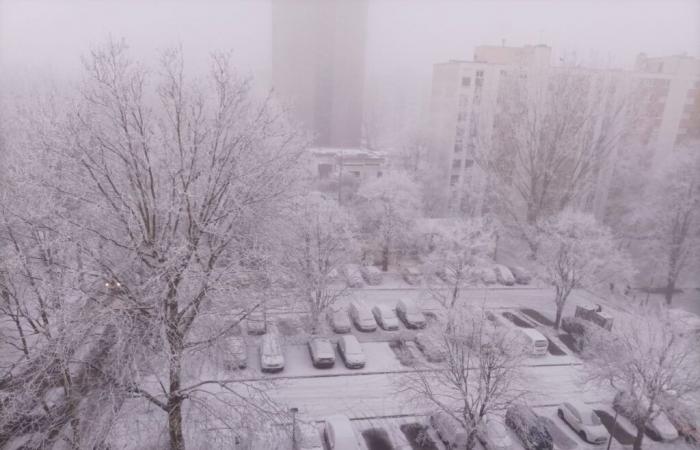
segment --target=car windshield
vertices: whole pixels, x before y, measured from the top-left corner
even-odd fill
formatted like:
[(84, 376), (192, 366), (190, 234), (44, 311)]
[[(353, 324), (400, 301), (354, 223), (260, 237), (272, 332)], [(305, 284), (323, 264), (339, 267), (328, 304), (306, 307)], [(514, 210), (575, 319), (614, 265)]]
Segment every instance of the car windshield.
[(592, 411), (591, 411), (584, 415), (585, 421), (586, 424), (593, 425), (601, 425), (602, 423), (600, 419), (597, 414)]
[(275, 355), (279, 353), (280, 353), (279, 346), (277, 342), (274, 338), (268, 338), (263, 340), (263, 350), (266, 355)]

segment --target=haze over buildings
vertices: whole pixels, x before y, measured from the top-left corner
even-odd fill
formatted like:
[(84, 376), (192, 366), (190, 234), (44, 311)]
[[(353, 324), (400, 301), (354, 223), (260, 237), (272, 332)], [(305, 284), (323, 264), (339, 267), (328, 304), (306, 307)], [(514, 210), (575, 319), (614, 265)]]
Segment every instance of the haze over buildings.
[(272, 4), (272, 84), (284, 102), (290, 106), (294, 116), (315, 135), (315, 144), (319, 146), (342, 147), (357, 147), (361, 143), (365, 69), (367, 22), (367, 1), (319, 0), (302, 1), (292, 0), (274, 0)]
[[(521, 71), (523, 77), (548, 77), (558, 72), (569, 70), (564, 64), (554, 64), (551, 48), (541, 45), (518, 47), (494, 46), (476, 46), (473, 61), (454, 60), (434, 65), (429, 124), (432, 158), (438, 171), (446, 201), (442, 211), (459, 211), (477, 215), (483, 212), (488, 186), (483, 172), (475, 162), (476, 151), (492, 145), (494, 130), (499, 126), (495, 120), (499, 110), (499, 93), (503, 92), (504, 76), (514, 71)], [(578, 66), (573, 69), (586, 74), (605, 86), (606, 98), (625, 96), (629, 102), (641, 101), (641, 115), (634, 132), (627, 135), (616, 147), (633, 147), (635, 152), (651, 154), (655, 165), (677, 146), (687, 145), (700, 136), (700, 60), (683, 55), (650, 58), (640, 53), (633, 70), (594, 69)], [(600, 219), (605, 215), (610, 183), (619, 153), (615, 147), (603, 166), (597, 169), (598, 179), (579, 206), (593, 211)], [(596, 120), (603, 122), (610, 115), (601, 109)]]

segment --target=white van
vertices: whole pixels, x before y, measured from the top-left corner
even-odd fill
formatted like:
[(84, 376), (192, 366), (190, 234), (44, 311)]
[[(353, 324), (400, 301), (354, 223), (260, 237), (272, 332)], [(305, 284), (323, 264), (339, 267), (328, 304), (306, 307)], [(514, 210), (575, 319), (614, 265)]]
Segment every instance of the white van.
[(549, 342), (547, 338), (538, 331), (532, 328), (519, 328), (519, 329), (524, 337), (524, 341), (526, 345), (526, 348), (529, 354), (535, 356), (539, 356), (547, 354)]
[(343, 415), (334, 415), (325, 419), (324, 434), (330, 449), (335, 450), (359, 450), (360, 448), (350, 421), (348, 417)]

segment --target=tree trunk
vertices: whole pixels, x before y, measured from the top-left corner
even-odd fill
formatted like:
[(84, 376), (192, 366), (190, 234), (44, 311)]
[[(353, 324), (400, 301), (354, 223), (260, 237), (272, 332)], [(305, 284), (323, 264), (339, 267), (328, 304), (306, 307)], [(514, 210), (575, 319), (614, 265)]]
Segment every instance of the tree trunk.
[(466, 445), (466, 449), (468, 450), (472, 450), (476, 448), (477, 436), (476, 429), (473, 429), (468, 435)]
[(556, 309), (556, 316), (554, 326), (555, 330), (559, 330), (563, 311), (563, 303), (561, 304), (557, 304)]
[(670, 277), (669, 277), (665, 290), (665, 299), (667, 306), (671, 306), (674, 293), (675, 289), (675, 280)]
[(182, 428), (182, 405), (184, 399), (180, 393), (181, 385), (181, 370), (183, 351), (183, 339), (179, 332), (176, 325), (171, 325), (169, 328), (168, 339), (170, 348), (169, 375), (169, 386), (167, 407), (169, 436), (171, 450), (184, 450), (185, 446)]
[(176, 396), (170, 398), (168, 402), (168, 422), (170, 445), (170, 450), (184, 450), (185, 448), (184, 439), (182, 429), (182, 398)]
[(318, 332), (320, 327), (319, 328), (319, 324), (320, 314), (319, 309), (316, 305), (312, 305), (311, 310), (311, 334), (315, 336)]
[(386, 272), (388, 270), (389, 260), (389, 246), (385, 245), (382, 250), (382, 271)]
[(644, 435), (644, 423), (637, 425), (637, 434), (635, 438), (633, 446), (633, 450), (642, 450), (642, 446)]

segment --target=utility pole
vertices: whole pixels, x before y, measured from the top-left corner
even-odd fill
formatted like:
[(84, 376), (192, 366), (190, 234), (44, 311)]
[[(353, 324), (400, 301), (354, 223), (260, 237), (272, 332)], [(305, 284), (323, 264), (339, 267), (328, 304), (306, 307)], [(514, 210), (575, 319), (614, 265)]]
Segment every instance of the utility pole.
[(292, 414), (292, 438), (293, 450), (298, 450), (298, 447), (296, 437), (296, 415), (298, 411), (298, 408), (294, 407), (290, 408), (290, 410)]

